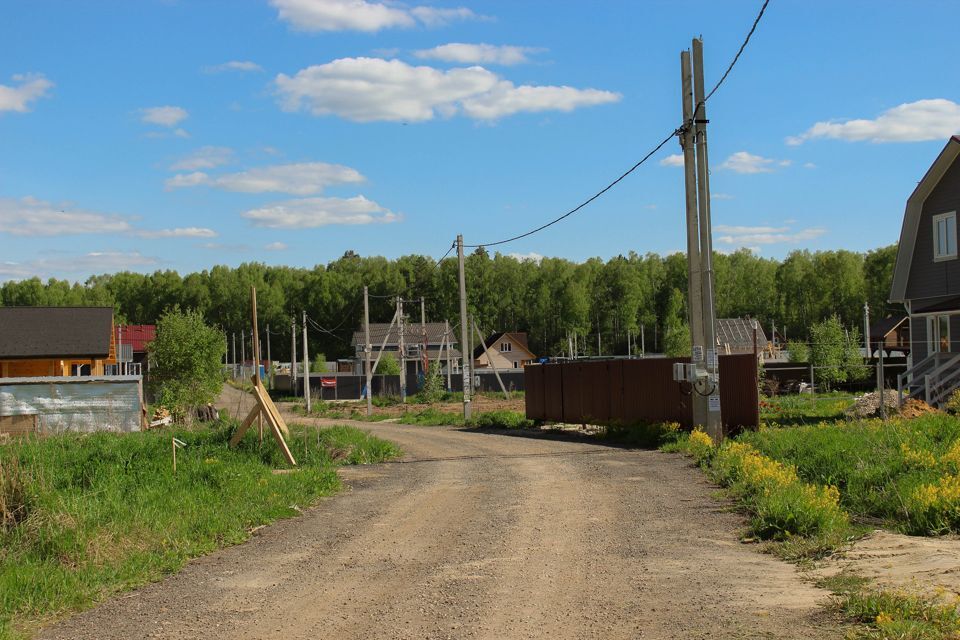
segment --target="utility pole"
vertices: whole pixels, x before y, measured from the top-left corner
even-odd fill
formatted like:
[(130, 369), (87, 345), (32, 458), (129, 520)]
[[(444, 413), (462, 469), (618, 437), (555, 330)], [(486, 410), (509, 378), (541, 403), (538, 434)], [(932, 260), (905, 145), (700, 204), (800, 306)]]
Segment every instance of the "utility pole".
[(236, 355), (236, 333), (232, 331), (232, 361), (231, 374), (233, 378), (236, 378), (236, 366), (237, 362)]
[(307, 316), (305, 309), (302, 313), (303, 319), (303, 343), (302, 347), (303, 353), (304, 377), (304, 395), (306, 406), (306, 410), (308, 414), (311, 412), (311, 400), (310, 377), (310, 363), (308, 351)]
[(269, 385), (272, 390), (273, 387), (273, 381), (272, 358), (271, 352), (270, 331), (270, 326), (269, 324), (266, 325), (267, 341), (267, 373), (269, 381)]
[(255, 287), (251, 286), (252, 322), (252, 347), (254, 363), (254, 374), (257, 387), (262, 387), (259, 368), (260, 364), (260, 351), (259, 336), (257, 314), (257, 304), (256, 291)]
[(568, 332), (568, 356), (572, 361), (573, 357), (573, 341), (572, 334)]
[(447, 367), (447, 390), (452, 392), (451, 379), (451, 368), (452, 364), (451, 359), (451, 347), (452, 337), (449, 325), (449, 321), (445, 320), (446, 353)]
[(420, 299), (421, 311), (421, 328), (422, 338), (421, 347), (423, 351), (420, 357), (420, 360), (423, 366), (423, 371), (424, 377), (426, 377), (429, 364), (429, 353), (427, 349), (427, 333), (425, 323), (425, 299), (422, 295)]
[(241, 378), (246, 374), (242, 373), (245, 366), (246, 359), (245, 356), (245, 330), (241, 329)]
[(369, 317), (368, 286), (364, 286), (364, 314), (365, 336), (365, 346), (364, 350), (365, 358), (366, 387), (367, 413), (368, 416), (372, 415), (372, 382), (371, 351)]
[(644, 324), (641, 324), (641, 357), (645, 357), (645, 329)]
[(296, 398), (297, 388), (296, 390), (298, 377), (297, 372), (297, 363), (296, 330), (296, 318), (294, 314), (291, 319), (291, 359), (290, 366), (291, 374), (292, 395)]
[(397, 302), (399, 346), (400, 379), (401, 393), (401, 402), (405, 404), (407, 392), (405, 344), (403, 309), (403, 299), (398, 297)]
[(631, 349), (631, 332), (628, 328), (627, 333), (627, 354), (628, 358), (632, 356)]
[(469, 331), (467, 313), (467, 304), (465, 280), (465, 266), (463, 242), (463, 236), (458, 234), (457, 241), (460, 298), (461, 348), (462, 353), (463, 401), (463, 412), (465, 420), (469, 420), (471, 416), (470, 385), (471, 381), (467, 350)]
[(868, 359), (872, 358), (872, 352), (870, 338), (870, 319), (869, 304), (865, 300), (864, 307), (864, 335), (865, 357)]
[[(688, 269), (688, 307), (692, 348), (691, 362), (698, 369), (704, 365), (704, 326), (701, 269), (701, 255), (700, 238), (698, 233), (697, 170), (693, 103), (694, 99), (690, 51), (681, 51), (682, 105), (683, 125), (680, 137), (680, 142), (684, 158), (685, 178), (685, 193)], [(707, 398), (695, 390), (691, 397), (693, 422), (694, 426), (707, 426)]]
[(123, 328), (121, 324), (117, 328), (118, 334), (116, 352), (117, 368), (117, 372), (120, 376), (124, 374), (122, 360), (122, 338)]
[(698, 185), (700, 246), (702, 278), (703, 337), (706, 348), (707, 370), (712, 388), (709, 393), (707, 411), (707, 432), (718, 444), (724, 436), (721, 417), (719, 372), (717, 350), (712, 253), (711, 197), (709, 183), (709, 167), (707, 137), (707, 126), (708, 120), (706, 111), (703, 63), (703, 39), (696, 38), (692, 40), (694, 82), (697, 104), (694, 121), (696, 136), (697, 181)]

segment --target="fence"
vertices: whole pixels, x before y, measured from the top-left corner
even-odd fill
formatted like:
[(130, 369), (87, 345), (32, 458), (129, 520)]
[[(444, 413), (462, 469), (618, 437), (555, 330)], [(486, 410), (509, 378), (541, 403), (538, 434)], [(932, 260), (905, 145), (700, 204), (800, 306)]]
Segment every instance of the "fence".
[[(525, 367), (526, 414), (529, 419), (578, 424), (608, 425), (674, 421), (688, 427), (692, 424), (692, 391), (689, 384), (676, 382), (672, 379), (674, 362), (690, 362), (686, 359), (664, 358), (580, 362), (576, 361)], [(759, 425), (759, 396), (756, 358), (751, 354), (719, 356), (721, 413), (726, 432)]]
[[(821, 372), (827, 369), (834, 369), (838, 367), (815, 366), (805, 362), (766, 362), (764, 365), (765, 391), (769, 396), (784, 393), (797, 393), (800, 382), (812, 385), (816, 390), (820, 390)], [(864, 379), (834, 384), (833, 389), (852, 393), (876, 390), (876, 376), (877, 358), (864, 360), (868, 373)], [(886, 358), (883, 367), (885, 384), (885, 388), (896, 388), (897, 376), (907, 370), (906, 358)]]
[(111, 431), (124, 432), (139, 431), (144, 420), (142, 382), (141, 376), (88, 376), (81, 377), (8, 378), (0, 380), (0, 432), (9, 434)]
[[(312, 397), (325, 400), (361, 400), (362, 389), (365, 385), (365, 376), (339, 373), (310, 373), (310, 386)], [(400, 396), (400, 375), (374, 375), (372, 383), (374, 396)], [(521, 391), (525, 389), (524, 373), (518, 370), (502, 370), (498, 372), (504, 384), (509, 391)], [(486, 392), (499, 392), (501, 389), (493, 371), (483, 371), (477, 370), (475, 378), (479, 383), (474, 390)], [(293, 393), (289, 375), (279, 374), (274, 376), (273, 391)], [(407, 396), (416, 394), (421, 388), (419, 376), (409, 375), (407, 381)], [(451, 374), (452, 391), (462, 391), (462, 373)], [(296, 381), (296, 396), (302, 396), (304, 380), (301, 374)], [(323, 380), (335, 380), (335, 386), (323, 386)], [(442, 378), (446, 385), (446, 374)]]

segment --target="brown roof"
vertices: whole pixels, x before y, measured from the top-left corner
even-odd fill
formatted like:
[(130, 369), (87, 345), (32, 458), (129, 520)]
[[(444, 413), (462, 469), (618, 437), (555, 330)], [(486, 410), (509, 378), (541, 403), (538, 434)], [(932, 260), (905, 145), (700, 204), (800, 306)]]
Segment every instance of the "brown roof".
[(756, 342), (758, 351), (762, 351), (768, 342), (762, 327), (756, 319), (746, 318), (730, 318), (728, 319), (717, 319), (717, 327), (716, 334), (719, 353), (725, 353), (728, 346), (731, 353), (753, 353), (754, 343), (754, 329), (756, 329)]
[[(504, 337), (508, 337), (512, 342), (519, 345), (532, 356), (534, 355), (530, 350), (528, 345), (526, 332), (496, 332), (483, 339), (488, 349), (495, 349), (495, 344)], [(473, 355), (475, 360), (481, 357), (484, 352), (483, 345), (478, 344), (474, 350)]]
[(0, 359), (84, 358), (108, 358), (110, 351), (111, 334), (113, 323), (113, 309), (109, 307), (0, 307)]
[[(387, 333), (387, 329), (390, 328), (386, 346), (397, 346), (399, 342), (399, 333), (396, 323), (391, 328), (389, 323), (370, 323), (370, 338), (372, 346), (375, 350), (383, 343), (384, 337)], [(446, 328), (445, 323), (426, 323), (427, 341), (428, 346), (441, 344)], [(405, 325), (404, 336), (405, 344), (422, 343), (421, 323), (410, 323)], [(364, 345), (365, 339), (364, 331), (362, 327), (354, 332), (351, 345)], [(447, 342), (457, 342), (452, 331), (447, 338)]]

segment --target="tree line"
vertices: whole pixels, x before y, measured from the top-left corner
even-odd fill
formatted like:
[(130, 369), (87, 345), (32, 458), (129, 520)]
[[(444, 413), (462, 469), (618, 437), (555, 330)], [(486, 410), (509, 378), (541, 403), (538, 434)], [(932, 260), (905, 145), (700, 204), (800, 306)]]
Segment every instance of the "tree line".
[[(273, 359), (289, 359), (291, 322), (305, 310), (312, 321), (309, 327), (310, 351), (332, 358), (353, 356), (352, 331), (362, 328), (364, 285), (369, 286), (371, 322), (389, 322), (394, 312), (394, 295), (417, 301), (404, 308), (414, 323), (420, 320), (419, 297), (425, 298), (427, 321), (459, 322), (458, 270), (455, 257), (437, 263), (427, 256), (411, 255), (389, 260), (383, 257), (361, 257), (350, 250), (335, 261), (308, 269), (246, 262), (235, 268), (221, 266), (184, 276), (170, 270), (146, 274), (126, 272), (93, 276), (82, 283), (37, 278), (7, 282), (0, 287), (0, 304), (7, 306), (113, 306), (118, 323), (155, 324), (165, 311), (175, 308), (197, 311), (210, 323), (228, 334), (250, 332), (250, 285), (256, 286), (262, 340), (269, 324)], [(639, 346), (642, 329), (648, 352), (682, 348), (686, 319), (687, 262), (684, 255), (630, 254), (576, 263), (562, 258), (521, 259), (480, 249), (466, 257), (468, 307), (483, 331), (526, 331), (535, 354), (556, 355), (567, 351), (568, 337), (576, 332), (582, 354), (626, 354), (628, 338)], [(714, 257), (717, 318), (750, 316), (759, 320), (768, 333), (772, 323), (791, 340), (808, 340), (811, 325), (835, 314), (845, 326), (862, 326), (862, 306), (869, 301), (874, 319), (899, 312), (887, 303), (897, 246), (893, 245), (867, 252), (795, 250), (782, 260), (763, 258), (745, 249)]]

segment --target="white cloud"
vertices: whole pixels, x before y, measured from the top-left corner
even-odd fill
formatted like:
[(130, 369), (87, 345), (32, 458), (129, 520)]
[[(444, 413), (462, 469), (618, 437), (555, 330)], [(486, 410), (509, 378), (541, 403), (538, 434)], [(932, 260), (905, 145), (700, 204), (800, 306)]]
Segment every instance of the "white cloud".
[(157, 238), (205, 238), (216, 237), (218, 234), (210, 228), (191, 227), (175, 228), (155, 230), (139, 230), (133, 234), (139, 237), (152, 239)]
[(41, 74), (18, 74), (11, 76), (15, 86), (0, 85), (0, 113), (5, 111), (26, 112), (30, 110), (30, 103), (42, 97), (46, 96), (48, 92), (54, 85)]
[(730, 194), (719, 192), (712, 192), (711, 195), (711, 200), (733, 200), (734, 196)]
[(926, 99), (910, 103), (905, 103), (883, 112), (875, 119), (856, 119), (837, 122), (831, 121), (818, 122), (798, 136), (787, 137), (786, 142), (790, 145), (799, 145), (807, 140), (815, 138), (826, 138), (853, 141), (868, 141), (876, 143), (899, 142), (913, 142), (933, 140), (945, 140), (951, 136), (960, 132), (960, 104), (944, 99)]
[(203, 67), (203, 72), (209, 74), (228, 72), (232, 71), (243, 72), (259, 72), (264, 70), (258, 63), (250, 61), (230, 61), (225, 63)]
[(271, 0), (270, 4), (278, 10), (279, 18), (291, 24), (295, 29), (314, 32), (350, 30), (372, 32), (388, 28), (408, 28), (420, 24), (430, 27), (442, 26), (454, 21), (480, 18), (470, 10), (465, 8), (405, 7), (399, 4), (375, 2), (364, 0)]
[(168, 127), (174, 127), (188, 117), (188, 112), (183, 108), (176, 106), (160, 106), (145, 108), (140, 110), (142, 122)]
[(449, 43), (429, 49), (415, 51), (414, 55), (421, 59), (429, 59), (466, 64), (488, 64), (515, 65), (529, 62), (528, 54), (544, 51), (540, 48), (504, 45), (453, 43)]
[(265, 249), (269, 251), (282, 251), (287, 249), (288, 245), (282, 242), (276, 241), (278, 242), (273, 242), (268, 244), (264, 246), (264, 250)]
[(60, 255), (23, 262), (0, 262), (0, 279), (23, 279), (33, 277), (62, 277), (66, 275), (81, 276), (104, 273), (110, 273), (125, 270), (136, 270), (156, 266), (161, 262), (158, 258), (144, 255), (139, 252), (101, 251), (74, 256)]
[[(775, 227), (771, 226), (734, 226), (721, 224), (715, 226), (715, 231), (724, 235), (718, 236), (717, 240), (722, 243), (741, 246), (779, 244), (795, 244), (819, 238), (827, 232), (822, 228), (808, 228), (794, 231), (788, 226)], [(759, 252), (759, 247), (749, 247)]]
[(661, 166), (676, 167), (680, 167), (684, 166), (684, 156), (681, 154), (671, 154), (661, 159), (659, 163)]
[(308, 198), (276, 203), (244, 212), (242, 216), (252, 221), (255, 226), (274, 228), (293, 228), (298, 229), (313, 228), (331, 225), (360, 225), (397, 222), (401, 217), (360, 195), (352, 198)]
[(790, 161), (777, 161), (773, 159), (767, 158), (744, 151), (740, 151), (734, 153), (725, 160), (719, 168), (733, 171), (737, 173), (746, 174), (768, 173), (773, 172), (775, 166), (788, 166)]
[(544, 256), (535, 252), (525, 253), (527, 254), (515, 253), (511, 253), (507, 255), (521, 262), (533, 262), (538, 264), (543, 260)]
[(460, 112), (474, 119), (490, 120), (520, 112), (535, 112), (551, 110), (570, 111), (576, 108), (620, 101), (621, 94), (593, 89), (580, 89), (564, 86), (518, 86), (481, 67), (455, 68), (443, 71), (427, 66), (413, 66), (401, 61), (375, 58), (345, 58), (303, 69), (292, 76), (278, 74), (276, 84), (283, 108), (290, 111), (305, 109), (318, 116), (333, 115), (360, 122), (381, 121), (428, 121), (439, 115), (450, 117)]
[(341, 165), (318, 162), (268, 166), (235, 173), (211, 176), (203, 172), (176, 175), (166, 181), (166, 188), (171, 189), (204, 185), (229, 191), (251, 193), (278, 192), (299, 195), (310, 195), (319, 193), (328, 186), (363, 182), (365, 178), (357, 170)]
[(182, 158), (170, 166), (170, 170), (175, 171), (194, 171), (202, 169), (211, 169), (229, 163), (232, 159), (234, 153), (233, 149), (227, 147), (209, 146), (205, 146), (196, 150), (190, 154)]
[(0, 232), (18, 236), (49, 236), (110, 233), (124, 233), (133, 229), (128, 219), (120, 216), (96, 212), (73, 209), (65, 205), (57, 205), (28, 196), (20, 199), (8, 198), (0, 198)]

